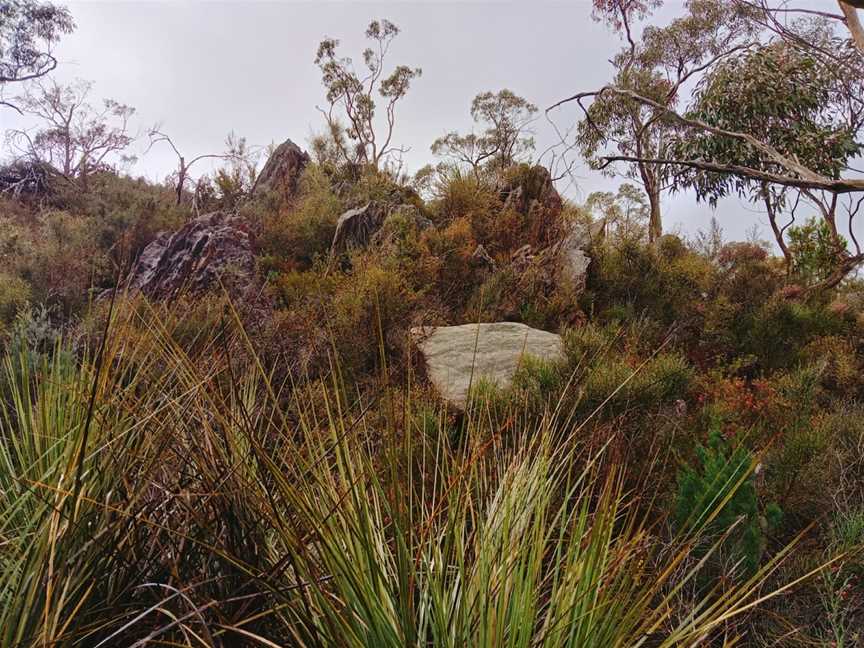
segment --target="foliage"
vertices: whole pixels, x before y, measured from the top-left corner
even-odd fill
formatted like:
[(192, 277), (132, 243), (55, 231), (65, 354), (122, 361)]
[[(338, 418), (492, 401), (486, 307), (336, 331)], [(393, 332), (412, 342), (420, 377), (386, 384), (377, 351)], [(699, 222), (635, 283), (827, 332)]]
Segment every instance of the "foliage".
[[(806, 189), (796, 190), (770, 182), (769, 175), (783, 175), (782, 157), (795, 160), (801, 167), (830, 178), (839, 178), (851, 159), (860, 152), (861, 106), (847, 76), (838, 72), (835, 60), (826, 60), (817, 49), (809, 50), (785, 39), (746, 50), (719, 63), (702, 79), (686, 118), (710, 125), (711, 130), (690, 134), (677, 143), (670, 157), (709, 160), (716, 164), (757, 170), (767, 175), (763, 178), (688, 168), (677, 179), (681, 186), (695, 188), (698, 198), (713, 202), (733, 192), (765, 206), (775, 238), (792, 270), (805, 285), (827, 280), (839, 270), (846, 258), (847, 242), (837, 233), (837, 197), (823, 198)], [(813, 221), (793, 227), (796, 206), (802, 199), (814, 204), (821, 212), (820, 225)], [(816, 25), (806, 37), (818, 47), (836, 47), (829, 29)], [(778, 218), (785, 209), (793, 213), (790, 222), (782, 227)], [(746, 140), (747, 135), (760, 137), (757, 143)], [(725, 134), (730, 132), (745, 133), (744, 137)], [(840, 270), (840, 278), (849, 270)]]
[[(85, 351), (80, 364), (46, 357), (38, 374), (24, 374), (10, 384), (10, 401), (2, 406), (0, 442), (0, 527), (5, 543), (0, 574), (0, 631), (3, 644), (124, 644), (155, 640), (195, 646), (198, 637), (227, 642), (252, 641), (273, 645), (388, 646), (584, 646), (626, 646), (650, 634), (657, 646), (673, 646), (720, 633), (723, 621), (744, 612), (765, 572), (749, 581), (706, 596), (678, 620), (669, 612), (677, 591), (694, 577), (672, 583), (670, 577), (688, 556), (687, 544), (676, 545), (672, 554), (652, 539), (647, 523), (622, 493), (619, 468), (596, 456), (581, 464), (578, 444), (565, 440), (551, 418), (518, 431), (511, 447), (490, 447), (487, 418), (470, 417), (461, 450), (449, 445), (446, 434), (406, 437), (399, 424), (429, 410), (401, 400), (402, 413), (384, 405), (380, 418), (361, 403), (350, 403), (339, 386), (312, 386), (281, 394), (257, 361), (217, 352), (202, 366), (165, 337), (176, 321), (167, 310), (132, 318), (116, 310), (103, 347)], [(224, 345), (237, 351), (245, 345), (245, 335), (231, 326)], [(8, 374), (31, 364), (25, 355), (5, 359)], [(283, 415), (282, 398), (300, 415), (295, 419)], [(376, 440), (379, 433), (392, 443), (381, 449)]]
[(11, 322), (22, 307), (28, 303), (30, 297), (31, 291), (29, 284), (24, 280), (18, 276), (10, 275), (0, 272), (0, 327), (5, 328)]
[[(697, 465), (683, 467), (678, 476), (678, 487), (674, 509), (674, 520), (679, 527), (685, 529), (706, 527), (709, 533), (720, 535), (730, 533), (724, 542), (733, 555), (733, 572), (739, 569), (746, 574), (753, 573), (758, 567), (763, 548), (764, 540), (760, 524), (757, 498), (754, 484), (749, 476), (753, 461), (752, 456), (741, 446), (733, 446), (723, 438), (716, 426), (710, 432), (707, 445), (700, 445), (696, 447)], [(710, 519), (710, 512), (719, 510), (715, 516)]]
[[(420, 68), (412, 68), (402, 65), (396, 66), (388, 76), (384, 77), (384, 62), (392, 41), (399, 33), (399, 27), (387, 20), (374, 20), (369, 25), (365, 33), (372, 46), (364, 50), (363, 58), (366, 74), (361, 77), (355, 69), (350, 58), (337, 56), (338, 39), (324, 39), (319, 45), (315, 61), (321, 72), (329, 109), (323, 112), (331, 141), (343, 162), (355, 164), (369, 164), (376, 168), (399, 149), (392, 142), (395, 124), (395, 109), (398, 102), (405, 97), (413, 80), (422, 74)], [(376, 91), (383, 101), (386, 124), (382, 130), (376, 129)], [(339, 119), (340, 110), (348, 123), (343, 127)]]
[[(803, 165), (830, 177), (837, 177), (850, 159), (861, 149), (856, 137), (860, 124), (855, 117), (848, 118), (845, 111), (849, 109), (837, 87), (843, 81), (819, 58), (789, 43), (781, 41), (747, 50), (720, 63), (701, 81), (687, 117), (706, 122), (715, 128), (757, 134), (761, 141), (785, 155), (793, 157)], [(686, 159), (702, 158), (767, 171), (777, 171), (776, 163), (765, 152), (739, 139), (712, 133), (690, 135), (681, 141), (681, 151), (675, 153)], [(760, 201), (766, 189), (765, 183), (739, 176), (691, 171), (685, 176), (684, 185), (696, 187), (697, 196), (714, 201), (732, 192)]]
[(506, 88), (496, 93), (489, 91), (476, 95), (471, 104), (471, 116), (475, 123), (484, 126), (480, 134), (470, 133), (463, 136), (454, 131), (434, 141), (431, 147), (432, 153), (469, 166), (476, 177), (480, 176), (482, 170), (487, 169), (500, 171), (518, 162), (534, 148), (534, 139), (525, 132), (537, 110), (536, 106)]
[[(15, 82), (23, 82), (46, 75), (56, 67), (57, 61), (52, 54), (52, 48), (59, 40), (62, 35), (71, 33), (75, 25), (70, 13), (65, 7), (41, 0), (7, 0), (0, 8), (0, 90), (7, 84)], [(0, 99), (0, 106), (12, 105), (4, 102)]]
[(653, 241), (662, 236), (661, 195), (673, 185), (674, 169), (657, 161), (666, 159), (679, 138), (681, 127), (677, 121), (668, 117), (678, 104), (681, 87), (717, 60), (741, 46), (752, 30), (740, 4), (718, 0), (699, 0), (686, 3), (687, 13), (663, 27), (648, 26), (643, 30), (641, 41), (636, 43), (633, 21), (643, 19), (663, 2), (656, 0), (595, 0), (593, 16), (625, 35), (629, 46), (613, 59), (615, 71), (611, 84), (599, 91), (584, 94), (594, 99), (584, 112), (584, 117), (577, 125), (576, 143), (584, 156), (592, 165), (609, 173), (615, 173), (614, 161), (627, 162), (623, 175), (641, 182), (649, 203), (648, 238)]
[[(848, 641), (861, 625), (864, 599), (852, 595), (860, 582), (864, 477), (864, 299), (860, 280), (830, 283), (850, 257), (829, 201), (821, 219), (783, 229), (784, 260), (760, 242), (725, 242), (718, 221), (695, 242), (660, 232), (660, 197), (676, 176), (655, 161), (628, 170), (638, 182), (574, 205), (559, 194), (549, 169), (528, 162), (535, 106), (507, 90), (478, 94), (470, 111), (479, 132), (446, 135), (434, 147), (451, 158), (408, 179), (392, 139), (394, 112), (418, 72), (399, 65), (389, 78), (383, 62), (399, 30), (388, 21), (375, 21), (361, 72), (326, 38), (317, 60), (328, 94), (327, 127), (291, 196), (247, 201), (256, 177), (256, 150), (235, 135), (217, 173), (198, 184), (191, 202), (180, 177), (156, 184), (86, 161), (86, 184), (48, 170), (24, 192), (3, 191), (0, 205), (0, 437), (0, 645), (49, 645), (525, 646), (653, 646)], [(735, 109), (748, 108), (752, 128), (823, 173), (836, 174), (844, 143), (834, 138), (840, 89), (815, 50), (755, 34), (753, 3), (688, 0), (685, 14), (664, 26), (636, 26), (659, 2), (597, 0), (594, 14), (625, 37), (612, 86), (598, 92), (575, 136), (595, 166), (609, 169), (610, 157), (675, 154), (670, 142), (698, 131), (669, 116), (703, 70), (704, 118), (735, 126)], [(158, 232), (175, 230), (200, 210), (234, 210), (250, 234), (258, 272), (235, 302), (215, 291), (155, 301), (112, 289)], [(476, 321), (516, 321), (563, 335), (563, 361), (524, 356), (507, 387), (477, 379), (465, 410), (442, 402), (417, 361), (411, 329)], [(375, 201), (383, 221), (365, 246), (331, 255), (336, 221), (346, 209)], [(579, 227), (593, 226), (585, 286), (564, 280), (563, 263)], [(691, 142), (734, 147), (704, 154), (753, 154), (739, 139), (714, 134)], [(827, 33), (806, 20), (787, 27), (815, 43)], [(15, 181), (27, 164), (0, 166), (0, 182)], [(766, 91), (758, 70), (788, 76)], [(781, 605), (769, 600), (771, 590), (791, 584)], [(714, 95), (728, 85), (747, 101)], [(742, 65), (750, 86), (737, 89)], [(807, 538), (789, 558), (787, 545)]]
[(672, 236), (657, 248), (646, 247), (633, 240), (610, 241), (600, 249), (596, 264), (589, 268), (588, 285), (595, 309), (600, 313), (606, 312), (614, 319), (614, 313), (623, 314), (625, 319), (632, 319), (645, 314), (667, 325), (676, 321), (685, 322), (698, 304), (712, 277), (712, 268), (705, 260), (684, 247)]
[(828, 221), (811, 219), (802, 225), (795, 227), (791, 227), (788, 231), (789, 247), (793, 260), (792, 270), (797, 280), (804, 285), (816, 284), (829, 278), (836, 269), (838, 258), (843, 256), (847, 245), (846, 240), (832, 233)]
[(262, 256), (262, 265), (266, 271), (297, 269), (308, 269), (317, 258), (327, 253), (335, 232), (336, 222), (344, 207), (343, 203), (333, 190), (327, 177), (318, 165), (308, 165), (300, 179), (297, 202), (295, 206), (264, 214), (261, 233), (258, 242)]

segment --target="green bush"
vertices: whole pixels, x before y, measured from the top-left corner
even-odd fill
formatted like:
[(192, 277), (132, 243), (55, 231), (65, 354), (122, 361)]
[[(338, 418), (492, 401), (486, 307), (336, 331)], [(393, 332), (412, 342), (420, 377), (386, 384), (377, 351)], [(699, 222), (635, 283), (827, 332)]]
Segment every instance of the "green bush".
[(26, 281), (19, 277), (0, 272), (0, 332), (12, 322), (17, 314), (29, 301), (31, 294), (30, 286)]
[[(716, 539), (729, 532), (722, 547), (732, 555), (736, 563), (740, 562), (744, 574), (751, 575), (758, 569), (763, 549), (764, 540), (760, 522), (757, 495), (752, 474), (753, 458), (743, 446), (732, 447), (722, 436), (718, 427), (710, 431), (707, 444), (696, 446), (696, 464), (682, 467), (678, 475), (673, 517), (678, 529), (685, 533), (704, 528), (708, 536)], [(702, 545), (703, 553), (709, 549), (709, 542)], [(772, 507), (775, 518), (778, 511)]]
[(620, 341), (621, 333), (621, 328), (613, 324), (602, 325), (595, 322), (588, 322), (582, 326), (566, 329), (562, 335), (564, 349), (569, 365), (572, 369), (592, 363), (595, 359), (615, 348), (616, 342)]
[(279, 211), (268, 212), (263, 216), (262, 229), (258, 242), (261, 255), (261, 265), (265, 272), (275, 271), (306, 270), (312, 267), (314, 261), (329, 251), (338, 218), (344, 210), (344, 205), (332, 188), (329, 179), (319, 166), (311, 164), (305, 168), (299, 184), (299, 196), (296, 205), (285, 205)]
[(845, 253), (848, 243), (843, 237), (835, 239), (826, 220), (811, 218), (802, 225), (789, 228), (788, 232), (789, 248), (793, 261), (792, 271), (796, 279), (804, 285), (811, 285), (825, 280), (835, 271), (838, 260)]
[(603, 318), (608, 320), (633, 318), (643, 314), (666, 325), (687, 320), (694, 316), (694, 308), (702, 301), (702, 294), (708, 290), (713, 270), (709, 262), (697, 254), (686, 249), (677, 239), (664, 237), (663, 244), (656, 249), (631, 240), (624, 240), (598, 247), (596, 262), (590, 265), (586, 285), (594, 298), (591, 307)]
[(593, 365), (587, 368), (585, 377), (579, 386), (581, 392), (580, 409), (583, 413), (588, 414), (605, 402), (600, 415), (608, 417), (616, 416), (626, 411), (633, 416), (660, 408), (685, 397), (691, 383), (693, 370), (682, 355), (675, 353), (662, 353), (644, 363), (628, 362), (623, 356), (614, 353), (593, 360)]
[(516, 372), (513, 377), (511, 390), (516, 394), (517, 400), (525, 407), (535, 412), (541, 412), (548, 406), (554, 408), (568, 377), (563, 372), (564, 367), (559, 363), (551, 362), (526, 354), (522, 358)]
[(789, 301), (777, 296), (766, 303), (749, 317), (740, 317), (737, 326), (742, 351), (758, 358), (763, 367), (773, 370), (792, 366), (798, 360), (800, 351), (809, 343), (817, 337), (842, 334), (848, 327), (842, 316), (832, 313), (819, 304), (814, 304)]
[(342, 276), (330, 302), (316, 316), (326, 318), (326, 327), (344, 367), (354, 379), (373, 373), (380, 363), (382, 350), (394, 363), (404, 359), (408, 332), (419, 297), (397, 266), (380, 262), (373, 253), (352, 255), (351, 272)]

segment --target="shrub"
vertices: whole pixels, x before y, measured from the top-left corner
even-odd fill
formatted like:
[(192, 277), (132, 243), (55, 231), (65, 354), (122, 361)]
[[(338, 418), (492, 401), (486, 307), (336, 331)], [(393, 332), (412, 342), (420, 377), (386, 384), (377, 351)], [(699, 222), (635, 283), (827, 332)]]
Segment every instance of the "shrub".
[(360, 205), (370, 202), (381, 202), (392, 206), (405, 205), (410, 205), (422, 210), (424, 209), (423, 201), (414, 189), (402, 183), (399, 178), (388, 172), (370, 167), (365, 167), (360, 174), (356, 182), (350, 182), (345, 184), (346, 189), (341, 192), (346, 202), (355, 205)]
[(613, 324), (601, 325), (594, 322), (589, 322), (582, 326), (567, 329), (562, 335), (564, 348), (570, 366), (574, 368), (589, 362), (611, 349), (620, 333), (620, 328)]
[(510, 412), (514, 410), (515, 400), (513, 394), (510, 390), (506, 389), (490, 378), (482, 376), (472, 381), (466, 403), (466, 411), (470, 413), (472, 417), (491, 423), (489, 427), (494, 428), (502, 425)]
[(539, 329), (554, 330), (560, 328), (563, 324), (572, 322), (580, 311), (575, 306), (575, 296), (565, 288), (555, 282), (549, 268), (542, 258), (536, 258), (524, 263), (512, 263), (492, 272), (475, 288), (465, 304), (464, 319), (479, 318), (483, 321), (518, 321)]
[(848, 327), (842, 316), (828, 312), (822, 305), (789, 301), (776, 296), (754, 312), (751, 317), (740, 317), (737, 325), (732, 328), (737, 330), (743, 352), (751, 354), (758, 358), (763, 367), (774, 370), (791, 366), (798, 360), (800, 351), (812, 340), (817, 337), (842, 334)]
[(272, 295), (276, 298), (278, 306), (284, 308), (296, 307), (306, 301), (312, 299), (320, 300), (329, 298), (334, 294), (338, 285), (338, 280), (331, 275), (325, 274), (319, 269), (308, 271), (290, 271), (275, 275), (271, 280), (269, 288)]
[(329, 251), (338, 218), (344, 210), (342, 202), (332, 189), (328, 178), (318, 165), (310, 164), (305, 169), (299, 183), (298, 204), (284, 206), (278, 211), (266, 213), (263, 218), (262, 231), (257, 244), (262, 255), (261, 264), (265, 272), (273, 271), (308, 270), (315, 260)]
[(826, 481), (828, 474), (829, 448), (830, 440), (819, 427), (806, 424), (789, 429), (778, 442), (766, 459), (766, 485), (772, 497), (783, 509), (787, 523), (784, 530), (788, 533), (798, 531), (831, 507)]
[(579, 384), (581, 395), (579, 410), (584, 414), (589, 414), (605, 402), (600, 415), (612, 418), (626, 411), (632, 416), (654, 411), (685, 396), (692, 380), (692, 369), (684, 358), (679, 353), (662, 353), (643, 364), (614, 352), (590, 361), (593, 366), (586, 367), (584, 379)]
[(847, 242), (841, 236), (837, 241), (833, 235), (826, 220), (810, 218), (805, 224), (788, 229), (789, 248), (793, 261), (792, 271), (797, 280), (806, 285), (811, 285), (827, 279), (835, 270), (838, 263), (847, 248)]
[[(705, 527), (708, 536), (718, 537), (732, 530), (722, 546), (734, 556), (736, 565), (739, 561), (745, 575), (754, 574), (759, 565), (764, 541), (759, 519), (759, 511), (755, 486), (751, 473), (753, 462), (752, 455), (742, 446), (732, 447), (721, 435), (719, 428), (715, 426), (710, 432), (707, 445), (699, 445), (696, 449), (696, 465), (682, 467), (679, 471), (673, 518), (679, 529), (686, 533)], [(709, 546), (706, 542), (702, 547), (702, 551), (707, 551)], [(718, 507), (719, 511), (712, 519), (711, 515)]]
[(485, 184), (471, 175), (463, 173), (454, 169), (453, 172), (442, 177), (435, 188), (435, 198), (430, 206), (430, 211), (434, 222), (440, 227), (445, 227), (453, 221), (460, 218), (467, 218), (469, 222), (488, 215), (500, 208), (500, 202), (495, 192)]
[(382, 351), (395, 362), (404, 357), (407, 333), (412, 323), (412, 314), (418, 302), (418, 296), (398, 268), (381, 262), (371, 253), (353, 255), (351, 273), (343, 275), (323, 315), (326, 319), (326, 327), (333, 340), (344, 369), (355, 379), (362, 375), (367, 375), (378, 366)]
[(682, 245), (669, 239), (660, 250), (644, 246), (635, 241), (624, 240), (598, 248), (597, 260), (588, 267), (587, 286), (594, 298), (593, 308), (605, 319), (623, 318), (631, 319), (642, 313), (667, 326), (675, 322), (685, 322), (694, 317), (696, 305), (702, 300), (702, 294), (708, 289), (712, 271), (709, 262), (699, 255), (684, 249)]
[(551, 362), (526, 354), (522, 358), (512, 381), (512, 389), (516, 396), (517, 401), (530, 411), (542, 413), (547, 406), (554, 408), (566, 383), (566, 377), (563, 373), (563, 367), (558, 363)]
[(478, 275), (478, 270), (472, 260), (472, 255), (477, 246), (477, 241), (474, 239), (469, 221), (464, 218), (457, 218), (442, 229), (437, 228), (426, 230), (422, 235), (422, 241), (428, 261), (424, 260), (433, 274), (435, 290), (443, 302), (452, 308), (457, 308), (464, 303), (473, 286)]
[(834, 335), (815, 339), (806, 345), (801, 351), (799, 356), (803, 364), (814, 365), (820, 367), (820, 383), (823, 388), (836, 395), (859, 394), (864, 386), (864, 380), (861, 361), (852, 343), (846, 338)]
[(31, 294), (30, 286), (27, 282), (19, 277), (0, 272), (0, 332), (9, 325), (21, 309), (27, 304)]

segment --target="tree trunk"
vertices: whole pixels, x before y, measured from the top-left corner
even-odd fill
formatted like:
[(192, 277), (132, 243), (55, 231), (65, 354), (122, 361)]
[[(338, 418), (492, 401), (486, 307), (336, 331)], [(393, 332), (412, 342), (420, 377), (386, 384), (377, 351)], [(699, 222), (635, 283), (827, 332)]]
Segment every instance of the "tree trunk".
[[(662, 224), (660, 190), (659, 184), (652, 168), (645, 164), (639, 164), (639, 170), (644, 190), (648, 196), (650, 208), (648, 228), (648, 234), (649, 244), (654, 244), (662, 235)], [(641, 146), (636, 149), (639, 150), (641, 156)]]
[(655, 243), (662, 235), (662, 222), (660, 198), (660, 192), (652, 187), (646, 187), (649, 199), (650, 211), (648, 229), (649, 244)]
[(851, 35), (852, 39), (862, 56), (864, 56), (864, 27), (861, 22), (857, 12), (857, 8), (864, 8), (864, 3), (859, 0), (838, 0), (838, 3), (845, 17), (847, 27)]
[(180, 166), (178, 174), (178, 178), (176, 188), (176, 205), (179, 206), (182, 201), (183, 191), (186, 179), (187, 169), (185, 165), (184, 159), (180, 156)]
[(768, 216), (770, 225), (776, 241), (781, 250), (784, 257), (787, 277), (790, 275), (793, 265), (793, 260), (792, 255), (784, 239), (783, 230), (778, 226), (777, 219), (777, 214), (774, 205), (771, 201), (767, 186), (763, 185), (763, 198)]

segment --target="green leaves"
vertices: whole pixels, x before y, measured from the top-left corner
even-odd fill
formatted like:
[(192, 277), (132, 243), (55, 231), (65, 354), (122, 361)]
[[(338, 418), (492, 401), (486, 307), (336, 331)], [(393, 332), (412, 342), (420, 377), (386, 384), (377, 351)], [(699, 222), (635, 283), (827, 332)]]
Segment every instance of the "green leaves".
[[(392, 143), (395, 120), (395, 104), (406, 95), (412, 81), (422, 74), (422, 69), (399, 65), (385, 78), (384, 73), (385, 59), (392, 41), (400, 32), (397, 26), (388, 20), (375, 20), (370, 23), (364, 35), (373, 43), (361, 53), (367, 73), (361, 77), (356, 71), (350, 58), (337, 56), (338, 40), (327, 38), (320, 42), (314, 62), (320, 69), (329, 109), (322, 111), (334, 146), (343, 163), (370, 164), (377, 168), (381, 161), (397, 150)], [(375, 90), (384, 100), (384, 126), (376, 121)], [(343, 131), (339, 113), (345, 117), (344, 134), (356, 144), (353, 148), (345, 145), (336, 134)]]
[[(825, 176), (838, 178), (850, 159), (862, 150), (856, 134), (861, 123), (852, 115), (846, 115), (852, 106), (846, 103), (844, 85), (848, 82), (821, 59), (782, 40), (752, 49), (718, 64), (701, 82), (686, 117), (705, 122), (717, 128), (752, 134), (784, 155)], [(703, 160), (747, 167), (768, 172), (784, 172), (774, 161), (742, 140), (709, 133), (688, 133), (687, 137), (675, 143), (674, 152), (675, 158)], [(695, 187), (698, 196), (713, 201), (733, 191), (745, 196), (758, 198), (763, 183), (740, 176), (689, 170), (682, 174), (681, 185)]]

